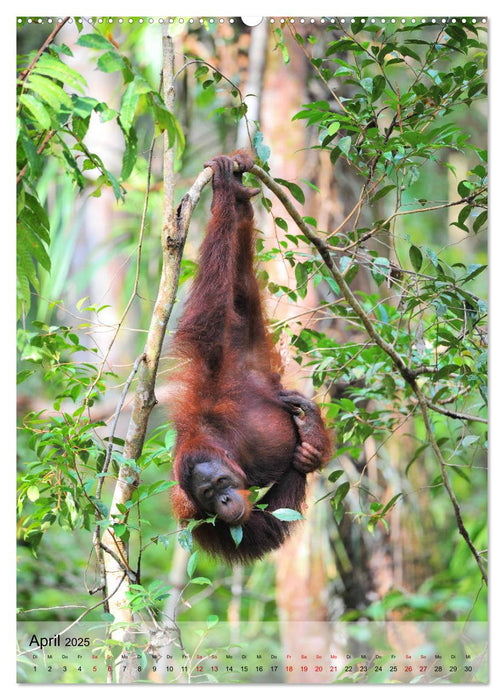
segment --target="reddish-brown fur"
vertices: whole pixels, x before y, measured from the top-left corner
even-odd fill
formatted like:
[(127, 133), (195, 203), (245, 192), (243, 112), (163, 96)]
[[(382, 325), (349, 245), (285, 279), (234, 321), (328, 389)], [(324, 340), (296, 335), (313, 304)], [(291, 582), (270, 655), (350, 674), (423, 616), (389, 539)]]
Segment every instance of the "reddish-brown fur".
[[(258, 192), (241, 185), (241, 172), (251, 168), (253, 161), (246, 153), (238, 152), (230, 157), (221, 156), (208, 163), (214, 169), (212, 215), (200, 253), (199, 271), (174, 338), (173, 348), (180, 367), (175, 374), (172, 395), (171, 416), (177, 432), (174, 472), (179, 484), (173, 492), (173, 507), (179, 520), (208, 517), (190, 491), (190, 466), (213, 459), (229, 466), (243, 477), (247, 486), (263, 487), (273, 483), (262, 502), (269, 504), (265, 512), (253, 507), (242, 525), (244, 539), (236, 548), (227, 523), (217, 519), (215, 524), (203, 524), (194, 530), (195, 539), (206, 549), (231, 561), (249, 561), (279, 546), (289, 532), (289, 524), (279, 520), (268, 512), (280, 508), (301, 509), (304, 501), (307, 472), (318, 468), (328, 456), (329, 441), (317, 408), (298, 394), (284, 392), (274, 368), (274, 352), (265, 326), (259, 289), (254, 271), (254, 240), (253, 211), (249, 198)], [(305, 421), (297, 415), (301, 399), (306, 402)], [(233, 160), (239, 163), (240, 173), (233, 173)]]

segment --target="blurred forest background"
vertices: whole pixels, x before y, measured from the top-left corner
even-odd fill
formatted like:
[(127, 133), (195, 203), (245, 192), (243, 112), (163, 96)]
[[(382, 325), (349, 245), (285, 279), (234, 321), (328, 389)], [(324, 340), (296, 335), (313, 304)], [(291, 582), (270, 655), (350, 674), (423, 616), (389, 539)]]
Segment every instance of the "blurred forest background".
[[(487, 174), (486, 25), (472, 19), (266, 19), (253, 29), (237, 19), (152, 20), (137, 18), (18, 19), (18, 475), (18, 619), (71, 621), (93, 606), (86, 619), (105, 619), (100, 537), (108, 528), (128, 549), (132, 572), (127, 599), (135, 617), (200, 621), (214, 616), (227, 621), (330, 620), (487, 620), (486, 561), (487, 537), (487, 273)], [(255, 202), (258, 270), (272, 331), (284, 358), (284, 384), (315, 397), (335, 438), (333, 458), (321, 474), (311, 475), (306, 518), (283, 549), (250, 566), (233, 568), (192, 549), (190, 528), (182, 531), (170, 512), (171, 454), (174, 436), (162, 407), (171, 366), (166, 351), (161, 356), (146, 440), (139, 458), (122, 454), (137, 380), (131, 370), (143, 351), (159, 286), (162, 261), (163, 161), (167, 147), (172, 150), (176, 206), (212, 156), (246, 146), (294, 204), (309, 231), (317, 232), (335, 271), (259, 177), (246, 181), (264, 188)], [(206, 187), (193, 214), (167, 334), (174, 329), (195, 270), (197, 252), (208, 218), (211, 187)], [(160, 82), (166, 26), (174, 49), (175, 104), (168, 109)], [(113, 513), (110, 505), (118, 471), (126, 467), (141, 476), (130, 500)]]

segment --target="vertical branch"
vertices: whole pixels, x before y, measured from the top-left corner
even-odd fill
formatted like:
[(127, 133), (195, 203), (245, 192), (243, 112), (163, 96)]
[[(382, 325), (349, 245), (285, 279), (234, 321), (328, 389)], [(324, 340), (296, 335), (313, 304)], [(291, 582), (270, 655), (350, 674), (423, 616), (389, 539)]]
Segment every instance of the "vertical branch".
[[(184, 241), (177, 234), (173, 209), (174, 180), (173, 165), (173, 150), (169, 146), (165, 135), (163, 218), (161, 244), (163, 254), (161, 279), (148, 333), (143, 356), (139, 367), (137, 387), (134, 395), (132, 412), (127, 432), (123, 455), (127, 462), (120, 467), (110, 507), (110, 517), (124, 520), (126, 516), (121, 514), (122, 507), (131, 499), (139, 483), (139, 471), (135, 464), (141, 455), (151, 411), (156, 402), (154, 387), (164, 336), (175, 298)], [(123, 542), (117, 538), (112, 528), (108, 528), (103, 535), (102, 544), (104, 555), (107, 591), (115, 591), (109, 600), (110, 612), (114, 615), (115, 627), (112, 637), (121, 642), (131, 641), (133, 617), (126, 601), (132, 573), (128, 561), (128, 551)], [(172, 38), (165, 32), (163, 39), (163, 87), (168, 109), (174, 110), (174, 56)], [(121, 684), (133, 681), (137, 677), (136, 666), (131, 658), (129, 662), (123, 658), (117, 668), (117, 679)]]
[(250, 37), (249, 60), (247, 83), (245, 87), (243, 100), (247, 106), (247, 112), (239, 122), (236, 140), (236, 148), (249, 148), (256, 126), (260, 121), (264, 74), (266, 62), (266, 55), (269, 33), (267, 21), (264, 17), (260, 24), (252, 28)]
[[(165, 130), (164, 137), (164, 146), (163, 171), (164, 175), (163, 190), (163, 239), (173, 233), (174, 219), (174, 148), (170, 147), (168, 134)], [(163, 96), (166, 108), (173, 114), (175, 109), (175, 93), (174, 78), (175, 74), (173, 41), (169, 34), (169, 26), (165, 22), (163, 25), (162, 46), (163, 66), (162, 74)], [(165, 253), (165, 245), (162, 241), (163, 253)]]

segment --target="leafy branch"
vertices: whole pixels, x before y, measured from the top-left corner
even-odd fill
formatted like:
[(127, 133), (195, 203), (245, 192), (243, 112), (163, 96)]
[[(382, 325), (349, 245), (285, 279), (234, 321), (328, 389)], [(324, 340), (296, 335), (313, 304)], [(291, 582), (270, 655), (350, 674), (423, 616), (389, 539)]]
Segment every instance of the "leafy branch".
[(349, 286), (344, 276), (337, 267), (329, 246), (301, 216), (286, 193), (271, 176), (255, 164), (250, 171), (273, 192), (281, 202), (290, 216), (301, 231), (317, 250), (324, 262), (346, 301), (358, 317), (369, 338), (388, 355), (399, 373), (410, 387), (417, 398), (428, 438), (440, 467), (444, 487), (452, 504), (459, 532), (467, 544), (481, 572), (483, 580), (487, 583), (487, 575), (481, 558), (475, 547), (463, 522), (459, 504), (453, 491), (442, 454), (432, 429), (428, 413), (428, 403), (418, 383), (414, 372), (405, 363), (399, 352), (378, 333), (375, 326)]

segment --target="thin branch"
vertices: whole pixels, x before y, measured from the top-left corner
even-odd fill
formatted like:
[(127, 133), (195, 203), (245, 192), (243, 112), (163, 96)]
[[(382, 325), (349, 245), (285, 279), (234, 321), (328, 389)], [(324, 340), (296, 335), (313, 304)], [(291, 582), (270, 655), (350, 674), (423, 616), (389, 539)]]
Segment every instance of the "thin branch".
[(425, 399), (426, 406), (432, 410), (443, 415), (453, 418), (465, 421), (479, 422), (480, 423), (487, 424), (488, 420), (482, 417), (477, 416), (445, 408), (443, 406), (434, 403), (427, 399)]
[(113, 345), (128, 313), (138, 293), (138, 289), (140, 276), (140, 268), (142, 248), (145, 231), (146, 221), (150, 192), (153, 155), (156, 137), (153, 137), (150, 148), (146, 180), (146, 190), (145, 194), (137, 247), (137, 253), (135, 277), (132, 293), (120, 318), (115, 327), (115, 331), (103, 358), (100, 367), (94, 380), (86, 396), (87, 401), (91, 393), (103, 374), (104, 368)]
[(241, 104), (243, 102), (243, 98), (242, 93), (238, 86), (218, 69), (213, 65), (207, 61), (203, 59), (191, 59), (193, 60), (186, 61), (180, 69), (175, 73), (174, 82), (182, 72), (189, 66), (193, 64), (205, 65), (212, 69), (216, 73), (220, 75), (226, 81), (230, 84), (232, 88), (236, 91), (239, 96)]
[[(40, 145), (37, 149), (37, 155), (41, 155), (50, 139), (56, 134), (56, 130), (52, 129), (53, 130), (48, 130), (45, 134), (43, 139)], [(28, 162), (21, 170), (17, 176), (16, 181), (16, 185), (20, 182), (24, 175), (28, 166)]]
[(477, 551), (465, 526), (462, 517), (460, 507), (450, 482), (443, 456), (433, 432), (427, 412), (427, 403), (422, 392), (415, 382), (415, 392), (420, 408), (430, 444), (439, 462), (443, 484), (452, 504), (458, 529), (460, 533), (473, 555), (480, 570), (484, 582), (488, 585), (487, 575), (480, 555)]
[[(336, 250), (339, 252), (345, 252), (354, 247), (361, 244), (378, 232), (384, 230), (385, 226), (386, 226), (397, 217), (402, 216), (441, 210), (467, 203), (471, 203), (485, 188), (481, 188), (479, 191), (455, 201), (429, 207), (420, 208), (403, 211), (397, 211), (392, 214), (377, 227), (369, 231), (358, 240), (342, 248), (331, 247), (331, 249)], [(335, 232), (339, 230), (340, 226)]]
[(120, 551), (122, 556), (120, 556), (110, 548), (102, 542), (100, 542), (100, 546), (107, 554), (113, 558), (122, 570), (127, 577), (134, 583), (138, 583), (137, 577), (135, 573), (128, 565), (124, 554), (117, 545), (119, 543), (116, 539), (116, 547), (118, 551)]
[(304, 221), (288, 196), (273, 178), (258, 166), (254, 165), (250, 171), (269, 187), (280, 200), (293, 220), (308, 239), (317, 249), (339, 287), (342, 294), (361, 321), (368, 334), (383, 351), (391, 358), (405, 380), (410, 384), (413, 380), (407, 367), (399, 353), (376, 332), (373, 324), (367, 313), (361, 306), (345, 279), (344, 274), (340, 272), (334, 260), (329, 247), (326, 243), (314, 230), (311, 226)]
[(132, 369), (124, 385), (123, 390), (115, 411), (114, 418), (107, 444), (106, 456), (104, 464), (101, 470), (101, 474), (96, 491), (96, 498), (99, 500), (101, 496), (101, 492), (106, 474), (107, 474), (112, 455), (113, 447), (113, 440), (121, 411), (131, 384), (138, 370), (139, 365), (145, 358), (145, 353), (142, 353), (135, 361)]
[[(359, 214), (362, 207), (364, 201), (380, 183), (384, 179), (385, 175), (382, 175), (378, 180), (368, 187), (364, 187), (361, 192), (359, 199), (350, 212), (340, 224), (332, 231), (330, 235), (332, 236), (340, 233), (341, 229), (345, 226), (355, 213)], [(340, 250), (346, 250), (344, 247)]]
[(24, 83), (29, 74), (33, 69), (40, 57), (43, 52), (54, 40), (56, 36), (65, 24), (69, 21), (70, 17), (68, 16), (63, 19), (58, 24), (44, 42), (38, 51), (36, 55), (28, 67), (19, 74), (18, 78)]

